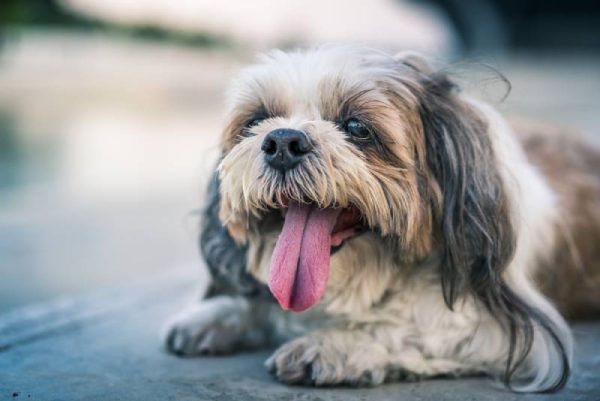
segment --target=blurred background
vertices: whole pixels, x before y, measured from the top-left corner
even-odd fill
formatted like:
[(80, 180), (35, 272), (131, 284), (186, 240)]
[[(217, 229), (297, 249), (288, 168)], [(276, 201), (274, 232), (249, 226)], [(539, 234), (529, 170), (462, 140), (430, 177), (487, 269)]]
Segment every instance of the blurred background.
[[(597, 145), (600, 141), (600, 3), (593, 0), (252, 0), (0, 0), (0, 313), (24, 304), (68, 296), (183, 269), (201, 269), (196, 246), (198, 209), (201, 205), (206, 178), (214, 162), (222, 119), (224, 85), (240, 66), (252, 61), (256, 53), (275, 47), (290, 48), (326, 42), (351, 42), (377, 46), (393, 51), (413, 49), (450, 62), (464, 86), (507, 113), (516, 113), (576, 128)], [(493, 70), (501, 71), (512, 82), (513, 90), (505, 100), (506, 87)]]

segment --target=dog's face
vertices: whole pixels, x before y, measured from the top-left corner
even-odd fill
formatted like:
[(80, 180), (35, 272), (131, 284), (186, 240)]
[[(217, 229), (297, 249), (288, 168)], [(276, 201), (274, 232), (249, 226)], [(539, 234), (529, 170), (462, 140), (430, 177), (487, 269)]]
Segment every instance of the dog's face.
[[(482, 160), (472, 150), (487, 152), (491, 147), (481, 135), (483, 125), (475, 113), (452, 92), (448, 80), (435, 78), (422, 60), (409, 56), (392, 57), (378, 52), (345, 48), (324, 48), (306, 52), (288, 53), (276, 52), (242, 73), (231, 90), (229, 120), (222, 139), (223, 157), (219, 166), (220, 192), (220, 218), (236, 241), (249, 244), (248, 270), (268, 285), (283, 308), (301, 311), (318, 302), (327, 287), (335, 288), (336, 298), (344, 300), (344, 292), (356, 292), (357, 280), (371, 288), (362, 296), (365, 303), (376, 302), (386, 289), (386, 271), (394, 266), (413, 264), (438, 252), (444, 257), (453, 256), (443, 232), (445, 228), (469, 239), (473, 237), (456, 213), (457, 204), (478, 196), (477, 191), (489, 192), (497, 183), (496, 171), (488, 167), (494, 162)], [(477, 198), (479, 212), (497, 214), (504, 204), (500, 195), (490, 204)], [(478, 186), (464, 190), (470, 173)], [(447, 136), (463, 128), (462, 139)], [(464, 169), (474, 156), (476, 160), (468, 173)], [(446, 217), (450, 220), (449, 227), (444, 227)], [(467, 257), (461, 248), (459, 257)]]

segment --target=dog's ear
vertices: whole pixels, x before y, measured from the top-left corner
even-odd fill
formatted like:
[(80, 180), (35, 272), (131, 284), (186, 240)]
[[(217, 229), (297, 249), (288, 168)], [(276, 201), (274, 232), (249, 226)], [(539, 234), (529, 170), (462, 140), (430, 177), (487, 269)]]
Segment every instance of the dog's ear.
[(268, 289), (247, 273), (246, 264), (247, 246), (238, 244), (231, 236), (228, 230), (219, 219), (220, 197), (220, 185), (217, 171), (215, 170), (208, 186), (205, 207), (202, 213), (200, 238), (199, 242), (202, 255), (212, 276), (212, 282), (207, 295), (208, 297), (220, 294), (233, 294), (251, 296), (262, 294), (268, 295)]
[(553, 374), (546, 378), (547, 382), (534, 384), (544, 391), (556, 391), (565, 385), (570, 370), (568, 356), (560, 325), (542, 309), (524, 299), (520, 289), (515, 290), (504, 280), (503, 273), (511, 261), (517, 246), (507, 191), (501, 177), (488, 124), (472, 104), (465, 101), (445, 73), (430, 73), (420, 75), (419, 94), (419, 111), (422, 122), (426, 154), (423, 182), (428, 182), (426, 193), (432, 207), (437, 235), (436, 239), (441, 259), (440, 266), (441, 284), (445, 302), (451, 309), (459, 296), (471, 293), (506, 330), (510, 343), (504, 380), (510, 387), (512, 376), (524, 362), (532, 347), (535, 327), (539, 327), (549, 352), (552, 356)]
[(429, 198), (432, 205), (437, 235), (436, 242), (441, 253), (441, 277), (444, 300), (451, 309), (460, 294), (470, 291), (484, 302), (496, 303), (497, 292), (502, 284), (502, 273), (512, 258), (515, 247), (515, 234), (513, 229), (507, 195), (501, 179), (486, 121), (481, 117), (473, 107), (462, 99), (448, 76), (443, 73), (423, 73), (421, 77), (421, 89), (419, 110), (424, 134), (427, 170), (430, 175), (423, 180), (430, 184)]

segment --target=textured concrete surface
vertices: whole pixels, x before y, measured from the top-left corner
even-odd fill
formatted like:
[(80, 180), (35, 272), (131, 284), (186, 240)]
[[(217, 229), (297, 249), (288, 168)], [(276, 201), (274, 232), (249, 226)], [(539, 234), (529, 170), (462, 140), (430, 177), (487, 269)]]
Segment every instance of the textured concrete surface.
[(189, 268), (152, 279), (140, 284), (102, 291), (81, 298), (61, 300), (51, 304), (25, 308), (0, 316), (0, 399), (63, 400), (218, 400), (228, 401), (273, 400), (337, 401), (356, 400), (588, 400), (600, 401), (600, 323), (582, 323), (574, 326), (578, 348), (574, 374), (566, 389), (559, 393), (548, 395), (521, 395), (510, 393), (487, 379), (433, 380), (414, 383), (396, 383), (370, 389), (334, 388), (322, 389), (286, 386), (278, 383), (267, 373), (262, 364), (269, 354), (269, 350), (245, 353), (235, 356), (180, 359), (164, 352), (159, 337), (160, 329), (166, 318), (196, 296), (199, 277), (196, 270)]

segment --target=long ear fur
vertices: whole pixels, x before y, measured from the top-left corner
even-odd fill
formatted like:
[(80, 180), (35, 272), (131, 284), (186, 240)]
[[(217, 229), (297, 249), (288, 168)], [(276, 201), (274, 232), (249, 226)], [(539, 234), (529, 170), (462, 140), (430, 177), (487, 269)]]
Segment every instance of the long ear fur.
[(509, 341), (509, 352), (504, 379), (509, 386), (514, 375), (524, 364), (533, 344), (535, 331), (541, 330), (551, 341), (562, 361), (562, 371), (556, 381), (536, 391), (554, 391), (563, 387), (569, 375), (569, 363), (565, 346), (552, 319), (541, 310), (526, 301), (504, 281), (503, 273), (514, 256), (517, 238), (511, 219), (510, 204), (497, 165), (486, 121), (456, 93), (454, 85), (445, 74), (428, 73), (421, 76), (420, 113), (423, 126), (426, 146), (426, 163), (430, 176), (422, 179), (431, 183), (428, 196), (434, 212), (434, 221), (439, 235), (436, 239), (441, 259), (441, 283), (444, 299), (448, 307), (452, 309), (457, 299), (465, 294), (471, 294), (495, 317), (507, 333)]
[(268, 288), (253, 278), (246, 270), (246, 262), (247, 246), (239, 246), (230, 235), (227, 229), (219, 219), (219, 205), (220, 201), (218, 172), (214, 172), (208, 187), (206, 205), (202, 215), (200, 240), (199, 241), (202, 255), (207, 264), (212, 277), (212, 282), (206, 296), (209, 297), (221, 294), (230, 294), (250, 296), (262, 296), (271, 298)]
[(427, 164), (442, 195), (442, 205), (434, 204), (434, 217), (442, 231), (438, 241), (442, 246), (442, 285), (445, 302), (451, 308), (458, 295), (466, 288), (482, 297), (497, 295), (486, 292), (498, 290), (502, 272), (514, 254), (516, 237), (512, 226), (508, 202), (494, 159), (492, 147), (485, 122), (453, 93), (453, 85), (444, 75), (427, 80), (420, 110), (425, 135)]

